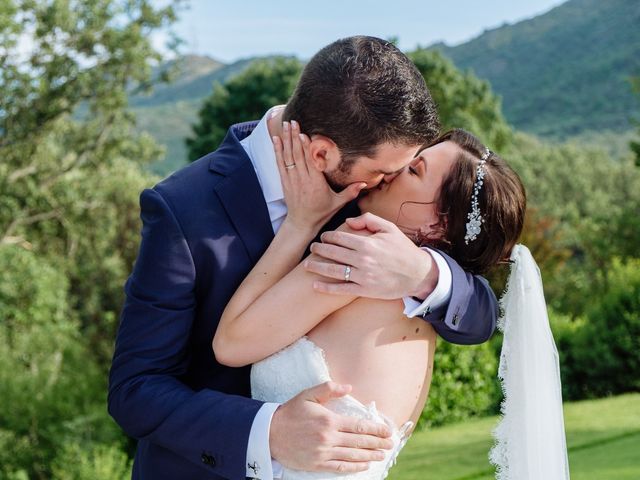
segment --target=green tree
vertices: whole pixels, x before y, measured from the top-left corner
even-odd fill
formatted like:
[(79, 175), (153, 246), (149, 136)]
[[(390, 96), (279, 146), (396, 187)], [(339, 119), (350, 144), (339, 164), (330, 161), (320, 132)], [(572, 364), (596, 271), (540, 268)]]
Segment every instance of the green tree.
[(618, 259), (614, 259), (609, 270), (606, 274), (607, 280), (595, 301), (591, 301), (586, 314), (587, 320), (579, 331), (570, 345), (571, 359), (570, 371), (572, 375), (571, 381), (573, 389), (572, 394), (579, 398), (590, 397), (599, 397), (633, 391), (640, 391), (640, 259), (631, 259), (624, 263)]
[(214, 150), (223, 139), (230, 125), (240, 122), (258, 119), (272, 106), (286, 103), (293, 90), (302, 70), (302, 63), (294, 58), (276, 57), (276, 58), (255, 60), (241, 73), (233, 77), (223, 85), (216, 84), (211, 95), (207, 98), (199, 112), (199, 122), (192, 127), (194, 135), (186, 140), (189, 161), (193, 161)]
[(82, 336), (77, 318), (70, 301), (68, 280), (62, 275), (55, 260), (48, 260), (17, 245), (2, 245), (0, 252), (0, 478), (11, 478), (22, 472), (30, 478), (49, 478), (51, 464), (59, 449), (69, 442), (81, 442), (88, 446), (94, 444), (121, 445), (122, 440), (119, 430), (104, 412), (104, 371), (90, 352), (90, 347)]
[(496, 376), (498, 363), (494, 348), (490, 343), (473, 346), (465, 346), (455, 345), (438, 339), (438, 343), (435, 354), (433, 379), (426, 405), (419, 420), (418, 425), (428, 427), (441, 425), (458, 421), (471, 417), (487, 415), (495, 412), (500, 401), (500, 387)]
[(454, 64), (437, 51), (419, 48), (414, 51), (408, 53), (409, 58), (414, 62), (424, 77), (428, 87), (437, 105), (441, 121), (444, 129), (457, 128), (464, 128), (477, 136), (490, 148), (500, 152), (510, 144), (512, 132), (502, 113), (500, 99), (491, 90), (489, 83), (476, 77), (469, 71), (463, 72), (456, 68)]
[[(148, 38), (154, 30), (167, 27), (175, 18), (175, 5), (157, 9), (147, 0), (14, 1), (2, 2), (0, 41), (4, 55), (0, 56), (0, 195), (0, 245), (20, 245), (42, 255), (63, 258), (58, 267), (70, 280), (70, 303), (80, 311), (79, 320), (87, 333), (103, 330), (104, 318), (114, 319), (120, 306), (122, 283), (135, 255), (137, 216), (136, 200), (139, 190), (154, 181), (140, 167), (157, 157), (161, 151), (149, 136), (133, 134), (134, 118), (127, 108), (127, 95), (133, 89), (148, 88), (153, 80), (152, 67), (162, 59)], [(18, 44), (29, 38), (27, 48)]]
[[(59, 186), (80, 173), (110, 166), (119, 157), (148, 160), (158, 155), (158, 149), (148, 137), (134, 137), (131, 133), (134, 119), (127, 111), (127, 93), (133, 84), (141, 88), (150, 85), (152, 65), (161, 59), (148, 38), (151, 32), (175, 19), (174, 8), (154, 9), (148, 1), (87, 0), (65, 1), (15, 1), (2, 2), (0, 41), (4, 53), (0, 58), (0, 156), (3, 160), (0, 170), (0, 180), (3, 194), (0, 206), (0, 244), (30, 242), (34, 238), (25, 234), (32, 225), (53, 219), (61, 226), (68, 206), (60, 196)], [(21, 51), (19, 42), (29, 38), (28, 51)], [(73, 206), (92, 207), (88, 201)], [(83, 119), (73, 118), (80, 113)]]
[[(640, 168), (640, 141), (631, 141), (630, 146), (631, 150), (635, 155), (635, 165)], [(631, 79), (632, 89), (636, 95), (640, 96), (640, 77), (635, 77)], [(635, 121), (640, 121), (639, 119)]]
[[(298, 60), (289, 58), (255, 60), (247, 69), (224, 84), (215, 85), (212, 93), (205, 101), (199, 113), (199, 122), (193, 126), (193, 135), (186, 140), (190, 161), (194, 160), (214, 150), (224, 137), (229, 126), (234, 123), (260, 118), (268, 108), (274, 105), (285, 103), (292, 93), (303, 66)], [(463, 73), (456, 69), (453, 64), (437, 52), (419, 49), (408, 54), (422, 73), (437, 104), (442, 122), (447, 128), (456, 127), (466, 128), (476, 134), (492, 148), (500, 151), (510, 143), (511, 130), (501, 113), (500, 100), (492, 93), (488, 83), (480, 80), (469, 72)]]
[(546, 239), (553, 238), (554, 248), (570, 252), (551, 269), (542, 268), (548, 302), (560, 312), (581, 316), (588, 304), (587, 300), (602, 290), (613, 257), (631, 258), (637, 255), (637, 240), (640, 236), (640, 223), (637, 212), (640, 207), (640, 171), (627, 159), (612, 159), (604, 149), (570, 144), (553, 145), (544, 143), (532, 137), (517, 133), (512, 145), (505, 153), (505, 157), (520, 175), (527, 189), (528, 205), (535, 208), (537, 216), (551, 221), (545, 234)]
[(144, 171), (144, 164), (156, 158), (161, 151), (149, 136), (132, 134), (135, 119), (127, 109), (127, 96), (132, 90), (149, 87), (153, 81), (152, 69), (162, 59), (149, 40), (154, 30), (168, 27), (175, 18), (176, 2), (160, 9), (147, 0), (11, 0), (0, 2), (0, 257), (0, 478), (52, 478), (53, 459), (70, 458), (74, 447), (81, 444), (87, 453), (78, 463), (86, 473), (95, 464), (96, 471), (119, 472), (128, 465), (117, 452), (125, 442), (119, 428), (105, 414), (106, 370), (111, 354), (116, 319), (123, 300), (122, 287), (136, 255), (139, 227), (137, 199), (139, 191), (157, 181)]

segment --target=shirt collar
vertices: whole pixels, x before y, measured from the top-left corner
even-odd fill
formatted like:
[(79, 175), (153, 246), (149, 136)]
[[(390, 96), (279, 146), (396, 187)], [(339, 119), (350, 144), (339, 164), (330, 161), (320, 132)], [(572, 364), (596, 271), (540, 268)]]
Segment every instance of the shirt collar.
[(273, 142), (269, 133), (267, 122), (270, 118), (279, 113), (285, 106), (281, 105), (270, 108), (259, 122), (250, 135), (249, 135), (240, 142), (245, 149), (253, 165), (265, 199), (267, 203), (284, 199), (284, 195), (281, 181), (278, 170), (273, 146)]

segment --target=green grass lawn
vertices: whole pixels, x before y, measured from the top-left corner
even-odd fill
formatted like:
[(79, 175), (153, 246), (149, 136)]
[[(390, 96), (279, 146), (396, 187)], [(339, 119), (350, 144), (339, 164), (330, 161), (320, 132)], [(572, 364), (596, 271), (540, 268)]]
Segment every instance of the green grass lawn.
[[(568, 403), (564, 404), (564, 412), (572, 480), (640, 480), (640, 394), (628, 394), (606, 399)], [(487, 454), (492, 444), (491, 431), (497, 421), (497, 417), (470, 420), (457, 424), (429, 430), (417, 431), (412, 437), (398, 459), (398, 464), (390, 471), (389, 480), (489, 480), (495, 478), (492, 466), (488, 463)]]

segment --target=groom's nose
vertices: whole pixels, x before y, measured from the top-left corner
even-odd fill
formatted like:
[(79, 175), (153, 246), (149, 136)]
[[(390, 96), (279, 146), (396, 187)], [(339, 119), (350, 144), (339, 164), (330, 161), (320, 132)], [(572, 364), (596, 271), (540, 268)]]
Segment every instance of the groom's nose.
[(385, 183), (389, 183), (395, 179), (401, 172), (395, 172), (395, 173), (384, 175), (383, 180), (381, 180)]

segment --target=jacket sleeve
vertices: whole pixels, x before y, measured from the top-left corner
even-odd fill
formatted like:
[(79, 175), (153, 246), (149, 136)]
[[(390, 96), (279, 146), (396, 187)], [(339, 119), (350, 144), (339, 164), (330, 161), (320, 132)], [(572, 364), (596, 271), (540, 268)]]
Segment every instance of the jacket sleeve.
[(247, 443), (253, 420), (262, 403), (252, 399), (211, 390), (194, 391), (179, 380), (186, 373), (189, 357), (190, 333), (195, 313), (195, 268), (186, 239), (173, 213), (161, 195), (156, 190), (144, 190), (140, 199), (143, 228), (139, 254), (133, 271), (125, 286), (126, 299), (121, 318), (109, 380), (108, 408), (111, 415), (127, 434), (138, 439), (145, 439), (173, 451), (213, 473), (228, 478), (244, 478)]
[(438, 251), (445, 259), (452, 272), (452, 287), (450, 301), (446, 304), (432, 310), (427, 310), (423, 316), (425, 320), (432, 324), (437, 333), (443, 338), (451, 343), (467, 345), (483, 343), (489, 339), (495, 330), (498, 313), (498, 302), (487, 280), (479, 275), (473, 275), (465, 271), (450, 257), (443, 252)]

